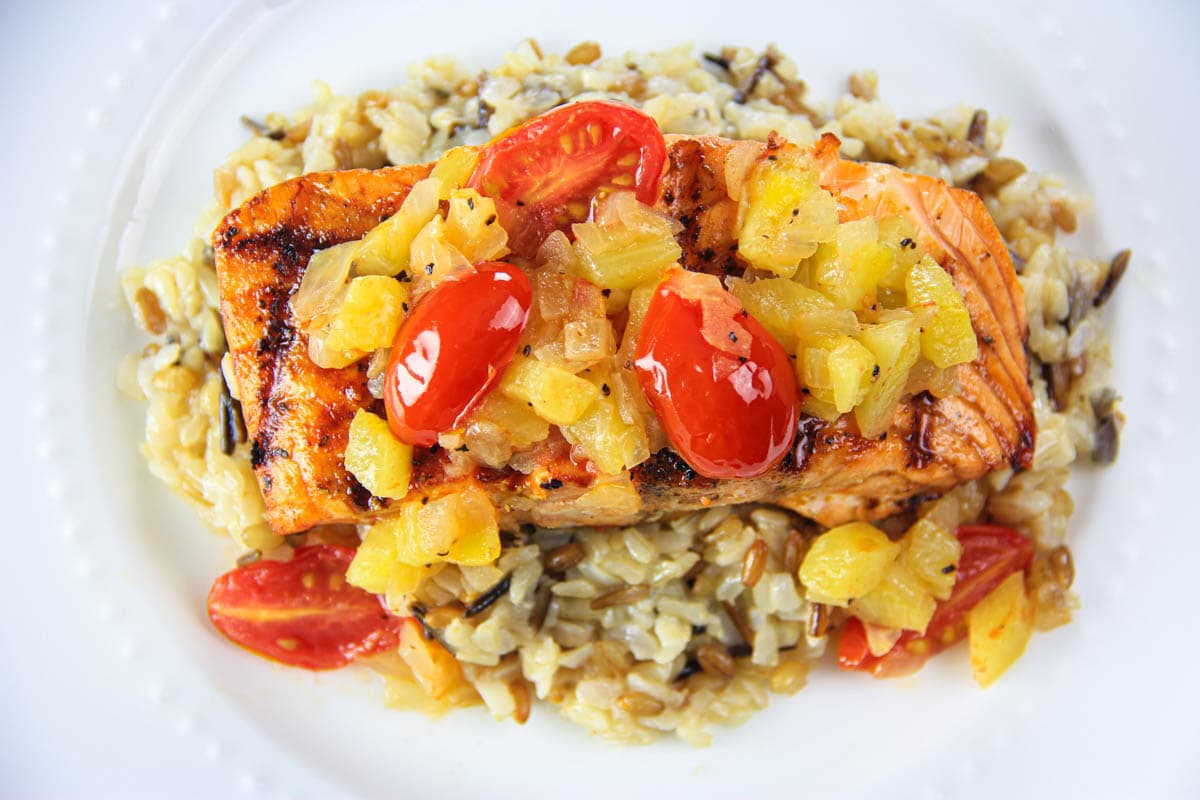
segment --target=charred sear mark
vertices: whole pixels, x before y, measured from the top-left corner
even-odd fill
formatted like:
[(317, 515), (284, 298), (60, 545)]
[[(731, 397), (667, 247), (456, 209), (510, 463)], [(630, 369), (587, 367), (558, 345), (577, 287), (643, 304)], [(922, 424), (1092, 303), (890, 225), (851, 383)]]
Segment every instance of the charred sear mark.
[(283, 448), (270, 446), (270, 439), (261, 434), (251, 444), (250, 460), (252, 467), (257, 469), (266, 465), (271, 461), (278, 458), (288, 459), (292, 456), (289, 451)]
[(671, 165), (665, 180), (662, 198), (666, 211), (681, 223), (682, 229), (675, 237), (682, 251), (681, 261), (687, 269), (719, 275), (741, 274), (745, 268), (733, 254), (737, 248), (732, 240), (737, 204), (729, 198), (724, 178), (724, 153), (717, 147), (694, 140), (681, 140), (670, 144), (668, 155)]
[(359, 508), (364, 510), (368, 510), (379, 506), (371, 492), (358, 481), (353, 474), (347, 471), (345, 475), (347, 483), (346, 489), (347, 495), (353, 504)]
[(809, 460), (817, 445), (821, 433), (826, 425), (825, 421), (813, 416), (802, 415), (799, 422), (794, 445), (781, 464), (781, 469), (786, 472), (801, 472), (807, 467)]
[(912, 404), (914, 411), (914, 420), (912, 428), (905, 438), (908, 449), (908, 463), (911, 468), (919, 470), (929, 465), (936, 457), (930, 446), (931, 422), (936, 415), (934, 398), (927, 392), (923, 392), (913, 397)]
[(664, 448), (633, 470), (633, 478), (635, 485), (648, 487), (676, 487), (709, 488), (717, 486), (716, 480), (702, 476), (689, 466), (682, 457), (669, 448)]

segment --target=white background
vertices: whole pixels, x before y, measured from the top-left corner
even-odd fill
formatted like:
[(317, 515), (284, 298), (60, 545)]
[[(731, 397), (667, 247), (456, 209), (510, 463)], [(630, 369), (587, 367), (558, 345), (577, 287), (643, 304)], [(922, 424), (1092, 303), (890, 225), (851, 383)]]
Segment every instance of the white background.
[[(0, 797), (538, 796), (568, 785), (581, 795), (742, 796), (750, 791), (841, 796), (1200, 796), (1195, 569), (1200, 557), (1192, 500), (1196, 429), (1189, 416), (1197, 389), (1195, 240), (1200, 9), (1198, 4), (1001, 3), (955, 10), (953, 4), (689, 2), (672, 10), (613, 0), (576, 9), (560, 3), (241, 3), (213, 37), (194, 50), (223, 10), (209, 4), (0, 2), (0, 65), (7, 110), (0, 125), (1, 241), (9, 245), (0, 338), (10, 366), (2, 405), (6, 551), (0, 579)], [(1035, 639), (1028, 656), (992, 691), (973, 690), (961, 658), (932, 666), (916, 681), (886, 686), (822, 672), (807, 690), (697, 752), (670, 742), (652, 749), (614, 750), (541, 712), (524, 731), (467, 713), (436, 724), (379, 708), (380, 687), (359, 673), (317, 678), (276, 669), (224, 646), (203, 624), (203, 588), (230, 555), (140, 470), (126, 434), (136, 429), (136, 409), (120, 406), (106, 377), (129, 334), (113, 302), (113, 271), (128, 260), (167, 255), (182, 244), (207, 193), (208, 171), (243, 137), (235, 116), (298, 106), (315, 76), (348, 93), (392, 82), (410, 60), (443, 51), (486, 63), (530, 33), (554, 50), (596, 37), (611, 51), (693, 41), (703, 47), (777, 40), (826, 97), (851, 69), (879, 67), (883, 94), (901, 113), (919, 114), (961, 97), (1015, 118), (1009, 150), (1093, 193), (1096, 223), (1084, 229), (1080, 246), (1105, 255), (1129, 244), (1136, 255), (1114, 315), (1118, 377), (1130, 418), (1120, 464), (1081, 483), (1074, 537), (1084, 608), (1076, 625)]]

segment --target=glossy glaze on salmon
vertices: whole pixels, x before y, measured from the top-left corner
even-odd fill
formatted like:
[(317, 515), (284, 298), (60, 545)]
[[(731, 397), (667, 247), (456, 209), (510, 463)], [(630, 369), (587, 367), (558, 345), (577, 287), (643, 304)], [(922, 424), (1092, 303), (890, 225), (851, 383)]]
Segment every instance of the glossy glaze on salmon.
[[(827, 137), (813, 150), (824, 186), (838, 197), (843, 220), (900, 212), (915, 225), (921, 247), (947, 269), (965, 300), (980, 344), (980, 358), (957, 368), (961, 394), (937, 400), (924, 393), (900, 405), (890, 429), (878, 439), (862, 438), (849, 414), (832, 423), (804, 417), (793, 450), (776, 469), (753, 479), (712, 480), (698, 475), (670, 450), (661, 451), (632, 472), (641, 508), (608, 509), (576, 500), (593, 486), (592, 475), (568, 459), (566, 446), (547, 448), (543, 467), (531, 474), (483, 469), (465, 477), (444, 450), (417, 450), (411, 488), (417, 493), (443, 492), (464, 479), (484, 484), (508, 526), (529, 522), (548, 526), (627, 524), (649, 516), (750, 501), (780, 504), (829, 526), (852, 519), (877, 520), (995, 469), (1028, 467), (1033, 454), (1034, 424), (1024, 345), (1026, 331), (1022, 295), (1005, 245), (977, 195), (888, 166), (839, 160), (836, 139)], [(338, 371), (318, 368), (309, 359), (304, 334), (295, 328), (288, 302), (313, 251), (359, 237), (397, 209), (413, 183), (428, 174), (428, 165), (312, 174), (270, 188), (227, 216), (214, 235), (224, 321), (252, 445), (252, 461), (266, 501), (268, 520), (278, 534), (298, 532), (320, 523), (364, 521), (387, 513), (388, 501), (373, 497), (344, 469), (343, 456), (350, 421), (359, 407), (384, 412), (366, 390), (366, 360)], [(679, 238), (686, 268), (718, 274), (739, 274), (747, 267), (736, 251), (736, 202), (728, 196), (724, 165), (736, 144), (719, 138), (668, 137), (669, 162), (658, 205), (684, 225)], [(790, 144), (757, 144), (764, 152)]]

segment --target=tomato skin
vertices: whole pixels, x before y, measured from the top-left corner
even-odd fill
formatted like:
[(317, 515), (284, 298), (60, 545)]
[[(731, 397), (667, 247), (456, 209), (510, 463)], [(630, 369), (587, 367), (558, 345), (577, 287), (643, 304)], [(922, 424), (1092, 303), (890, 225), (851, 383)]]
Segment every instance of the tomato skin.
[(703, 476), (719, 479), (760, 475), (782, 459), (793, 443), (798, 423), (798, 388), (792, 364), (782, 346), (711, 276), (675, 269), (655, 290), (638, 336), (634, 363), (641, 387), (662, 424), (670, 442), (690, 466)]
[(419, 301), (396, 335), (387, 367), (384, 392), (389, 424), (396, 437), (410, 445), (428, 447), (436, 443), (440, 433), (456, 428), (499, 379), (514, 356), (532, 304), (532, 288), (528, 277), (518, 268), (499, 261), (477, 265), (474, 271), (439, 285)]
[(905, 630), (890, 651), (882, 656), (872, 656), (867, 646), (865, 627), (857, 618), (851, 617), (843, 628), (838, 650), (838, 662), (841, 669), (870, 672), (876, 677), (893, 677), (914, 672), (929, 658), (966, 637), (966, 614), (1008, 576), (1027, 567), (1032, 557), (1033, 546), (1031, 541), (1014, 530), (1000, 525), (981, 524), (960, 527), (955, 534), (963, 546), (954, 589), (947, 600), (939, 602), (924, 634)]
[(268, 659), (311, 670), (326, 670), (341, 667), (357, 658), (398, 647), (402, 620), (390, 614), (381, 604), (378, 597), (346, 582), (345, 575), (356, 549), (328, 544), (299, 548), (290, 561), (260, 560), (218, 576), (208, 596), (208, 614), (215, 627), (231, 641)]
[(531, 255), (549, 233), (585, 219), (592, 199), (601, 191), (634, 190), (640, 202), (652, 204), (657, 198), (666, 160), (666, 144), (660, 129), (651, 117), (630, 106), (610, 101), (585, 101), (555, 108), (503, 135), (486, 146), (467, 185), (496, 200), (501, 220), (510, 237), (509, 245), (520, 255)]

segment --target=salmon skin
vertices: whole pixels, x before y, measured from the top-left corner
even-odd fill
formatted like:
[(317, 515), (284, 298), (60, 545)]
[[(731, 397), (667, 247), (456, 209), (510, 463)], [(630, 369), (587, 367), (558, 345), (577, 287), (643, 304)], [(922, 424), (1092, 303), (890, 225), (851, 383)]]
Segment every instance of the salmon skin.
[[(467, 475), (438, 447), (415, 451), (410, 497), (450, 491), (464, 481), (476, 481), (489, 493), (506, 528), (529, 522), (546, 526), (630, 524), (649, 517), (742, 502), (776, 503), (826, 525), (883, 518), (996, 469), (1029, 467), (1036, 433), (1024, 344), (1027, 334), (1022, 293), (1005, 245), (978, 195), (889, 166), (841, 160), (836, 139), (827, 135), (813, 150), (823, 186), (837, 196), (843, 220), (900, 213), (914, 224), (921, 247), (947, 270), (966, 302), (979, 343), (980, 357), (956, 368), (961, 394), (938, 399), (923, 393), (900, 404), (890, 429), (878, 439), (859, 436), (851, 414), (831, 423), (803, 416), (794, 447), (777, 467), (755, 478), (716, 480), (700, 476), (668, 448), (631, 471), (641, 508), (577, 502), (596, 482), (592, 474), (571, 461), (565, 441), (552, 441), (542, 468), (531, 473), (481, 468)], [(266, 190), (226, 216), (213, 236), (224, 323), (251, 443), (251, 459), (266, 503), (267, 519), (276, 533), (289, 535), (325, 523), (365, 522), (387, 514), (390, 501), (372, 496), (346, 469), (343, 461), (350, 421), (360, 407), (384, 414), (383, 406), (367, 390), (366, 359), (342, 369), (321, 369), (309, 359), (305, 334), (297, 328), (289, 304), (313, 251), (359, 238), (398, 209), (413, 184), (430, 173), (431, 164), (308, 174)], [(722, 275), (740, 275), (747, 266), (736, 249), (736, 205), (725, 184), (725, 161), (738, 143), (714, 137), (668, 137), (668, 165), (657, 206), (683, 223), (679, 238), (685, 268)], [(761, 148), (795, 147), (772, 140)]]

